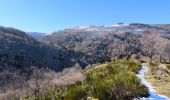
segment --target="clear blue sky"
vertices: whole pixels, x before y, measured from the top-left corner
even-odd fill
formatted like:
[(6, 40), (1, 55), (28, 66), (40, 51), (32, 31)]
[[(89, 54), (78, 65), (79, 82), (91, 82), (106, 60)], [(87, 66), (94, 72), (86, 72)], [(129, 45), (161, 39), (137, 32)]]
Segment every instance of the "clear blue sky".
[(157, 24), (166, 23), (170, 23), (170, 0), (0, 0), (0, 25), (4, 26), (8, 26), (18, 28), (25, 31), (49, 32), (56, 31), (60, 29), (62, 29), (72, 27), (83, 25), (108, 25), (121, 22), (126, 23), (138, 22), (143, 23), (152, 23), (150, 24), (159, 23)]

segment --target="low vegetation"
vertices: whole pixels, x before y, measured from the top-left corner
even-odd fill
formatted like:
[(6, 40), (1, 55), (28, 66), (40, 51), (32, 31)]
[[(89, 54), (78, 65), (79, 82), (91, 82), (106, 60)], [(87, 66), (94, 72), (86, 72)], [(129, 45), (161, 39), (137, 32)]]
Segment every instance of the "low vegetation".
[[(87, 98), (95, 98), (101, 100), (105, 100), (122, 99), (131, 100), (132, 98), (145, 97), (148, 95), (148, 91), (146, 87), (141, 84), (139, 80), (135, 75), (140, 69), (141, 67), (139, 63), (138, 62), (130, 61), (117, 61), (109, 63), (105, 66), (100, 67), (96, 68), (90, 68), (84, 72), (84, 73), (86, 77), (83, 81), (79, 81), (74, 84), (73, 84), (58, 88), (54, 91), (50, 91), (34, 96), (29, 97), (29, 99), (36, 100), (54, 100), (52, 99), (59, 100), (87, 100)], [(27, 99), (28, 99), (28, 97), (24, 98)]]

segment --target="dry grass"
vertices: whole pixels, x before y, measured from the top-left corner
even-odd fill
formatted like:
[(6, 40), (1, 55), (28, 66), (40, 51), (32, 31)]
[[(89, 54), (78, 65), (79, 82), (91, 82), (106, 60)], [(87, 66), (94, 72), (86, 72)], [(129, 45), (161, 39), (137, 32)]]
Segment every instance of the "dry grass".
[(170, 72), (170, 70), (165, 67), (167, 66), (163, 65), (159, 65), (156, 70), (152, 70), (152, 68), (146, 75), (146, 80), (151, 83), (152, 83), (152, 84), (154, 88), (158, 93), (159, 94), (164, 95), (170, 97), (170, 75), (167, 73)]
[(56, 76), (52, 81), (54, 84), (58, 86), (71, 84), (75, 83), (75, 82), (83, 80), (84, 76), (83, 78), (82, 70), (81, 69), (73, 68), (68, 68), (70, 69), (66, 69), (62, 72), (57, 74)]
[[(73, 67), (71, 68), (66, 69), (61, 72), (57, 73), (53, 71), (48, 71), (43, 73), (43, 78), (38, 80), (40, 85), (40, 93), (43, 93), (49, 91), (49, 90), (52, 91), (58, 87), (62, 85), (66, 85), (75, 83), (75, 82), (83, 80), (83, 76), (81, 68)], [(33, 89), (36, 88), (35, 80), (33, 78), (27, 81), (19, 82), (15, 85), (19, 85), (19, 87), (17, 87), (14, 85), (8, 86), (10, 87), (5, 88), (5, 90), (4, 92), (1, 88), (0, 91), (0, 100), (13, 100), (15, 96), (16, 97), (22, 97), (34, 95), (32, 94), (34, 93)], [(43, 72), (39, 72), (41, 76), (42, 73)], [(15, 87), (17, 88), (12, 88)]]

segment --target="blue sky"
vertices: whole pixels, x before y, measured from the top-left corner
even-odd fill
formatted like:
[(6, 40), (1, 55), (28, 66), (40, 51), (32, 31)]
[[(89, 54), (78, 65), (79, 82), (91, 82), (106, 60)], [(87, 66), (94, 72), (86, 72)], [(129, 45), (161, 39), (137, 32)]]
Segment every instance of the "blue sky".
[(25, 31), (40, 32), (51, 32), (66, 28), (78, 26), (83, 25), (108, 25), (121, 22), (126, 23), (130, 23), (134, 22), (143, 23), (154, 24), (156, 23), (161, 24), (166, 23), (164, 24), (170, 23), (170, 0), (0, 0), (0, 25), (8, 27), (13, 27), (18, 28)]

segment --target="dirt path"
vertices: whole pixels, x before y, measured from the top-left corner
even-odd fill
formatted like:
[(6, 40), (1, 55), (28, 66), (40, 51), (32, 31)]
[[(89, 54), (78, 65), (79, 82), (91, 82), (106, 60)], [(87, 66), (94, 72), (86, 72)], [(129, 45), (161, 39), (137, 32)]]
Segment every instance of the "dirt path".
[(145, 75), (146, 74), (149, 72), (149, 68), (143, 65), (141, 69), (137, 75), (136, 76), (140, 79), (142, 84), (143, 84), (148, 88), (149, 92), (149, 97), (145, 98), (141, 98), (144, 99), (151, 99), (154, 100), (152, 99), (157, 100), (168, 100), (168, 97), (167, 97), (163, 95), (161, 95), (158, 93), (156, 91), (152, 85), (151, 83), (146, 80)]
[(164, 67), (160, 67), (162, 68), (156, 70), (156, 72), (152, 72), (150, 67), (149, 70), (147, 74), (145, 74), (145, 77), (148, 82), (152, 83), (152, 84), (154, 88), (157, 92), (158, 94), (163, 95), (164, 95), (170, 98), (170, 75), (165, 75), (166, 71), (168, 71), (168, 69), (163, 69), (167, 67), (162, 66)]

